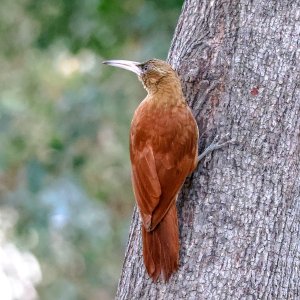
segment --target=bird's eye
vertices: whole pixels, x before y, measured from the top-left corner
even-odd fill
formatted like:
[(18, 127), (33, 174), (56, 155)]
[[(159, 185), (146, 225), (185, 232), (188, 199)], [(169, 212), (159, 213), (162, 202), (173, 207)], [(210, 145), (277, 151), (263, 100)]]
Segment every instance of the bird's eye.
[(149, 67), (148, 69), (148, 65), (144, 65), (143, 68), (144, 73), (145, 72), (148, 71)]

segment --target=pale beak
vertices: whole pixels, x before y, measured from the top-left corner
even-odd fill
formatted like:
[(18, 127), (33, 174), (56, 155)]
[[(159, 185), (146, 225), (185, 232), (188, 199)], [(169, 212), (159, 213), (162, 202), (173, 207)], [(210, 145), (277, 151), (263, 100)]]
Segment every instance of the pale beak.
[(124, 60), (110, 60), (108, 61), (104, 61), (103, 64), (107, 64), (108, 65), (125, 69), (133, 72), (139, 76), (141, 75), (142, 71), (140, 67), (141, 63), (132, 61)]

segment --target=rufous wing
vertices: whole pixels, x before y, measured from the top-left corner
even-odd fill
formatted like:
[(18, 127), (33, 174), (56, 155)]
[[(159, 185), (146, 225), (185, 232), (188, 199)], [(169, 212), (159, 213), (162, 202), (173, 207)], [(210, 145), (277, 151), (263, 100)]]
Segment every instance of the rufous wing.
[(134, 160), (132, 163), (132, 179), (134, 192), (135, 196), (140, 212), (142, 220), (146, 230), (150, 230), (151, 226), (153, 210), (156, 208), (160, 200), (161, 192), (161, 188), (159, 180), (156, 169), (155, 160), (153, 153), (152, 147), (145, 147), (140, 151), (135, 151), (134, 156), (133, 154)]
[(163, 218), (172, 204), (175, 200), (178, 193), (187, 176), (192, 172), (195, 166), (195, 159), (197, 156), (197, 127), (192, 118), (190, 124), (180, 132), (175, 127), (173, 133), (169, 132), (170, 135), (174, 134), (174, 143), (167, 146), (158, 148), (157, 145), (152, 144), (150, 138), (149, 142), (144, 144), (144, 147), (134, 148), (132, 144), (135, 136), (131, 136), (130, 150), (131, 154), (132, 170), (132, 179), (135, 196), (140, 212), (146, 230), (153, 230)]

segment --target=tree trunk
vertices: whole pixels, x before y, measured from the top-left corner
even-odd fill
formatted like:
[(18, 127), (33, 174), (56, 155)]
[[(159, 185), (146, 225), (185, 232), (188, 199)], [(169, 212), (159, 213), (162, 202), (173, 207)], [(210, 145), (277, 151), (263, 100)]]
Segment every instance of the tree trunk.
[(137, 212), (134, 213), (125, 260), (116, 298), (121, 299), (273, 299), (300, 299), (300, 83), (299, 54), (300, 10), (299, 0), (230, 0), (188, 0), (184, 4), (169, 54), (169, 60), (181, 77), (185, 95), (197, 119), (200, 135), (200, 150), (204, 149), (215, 137), (228, 135), (239, 143), (216, 151), (201, 161), (196, 171), (186, 181), (177, 202), (180, 231), (180, 269), (173, 275), (168, 283), (153, 283), (146, 273), (142, 258), (140, 224)]

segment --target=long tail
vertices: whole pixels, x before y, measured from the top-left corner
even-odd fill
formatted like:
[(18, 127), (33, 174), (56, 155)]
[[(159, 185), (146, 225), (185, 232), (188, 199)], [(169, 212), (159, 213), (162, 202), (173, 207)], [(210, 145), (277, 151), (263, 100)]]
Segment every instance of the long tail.
[(160, 223), (156, 227), (153, 231), (147, 232), (142, 225), (143, 251), (144, 263), (147, 271), (150, 277), (156, 282), (161, 275), (164, 281), (169, 281), (168, 280), (172, 273), (178, 269), (179, 251), (179, 243), (178, 226), (176, 206), (174, 203)]

